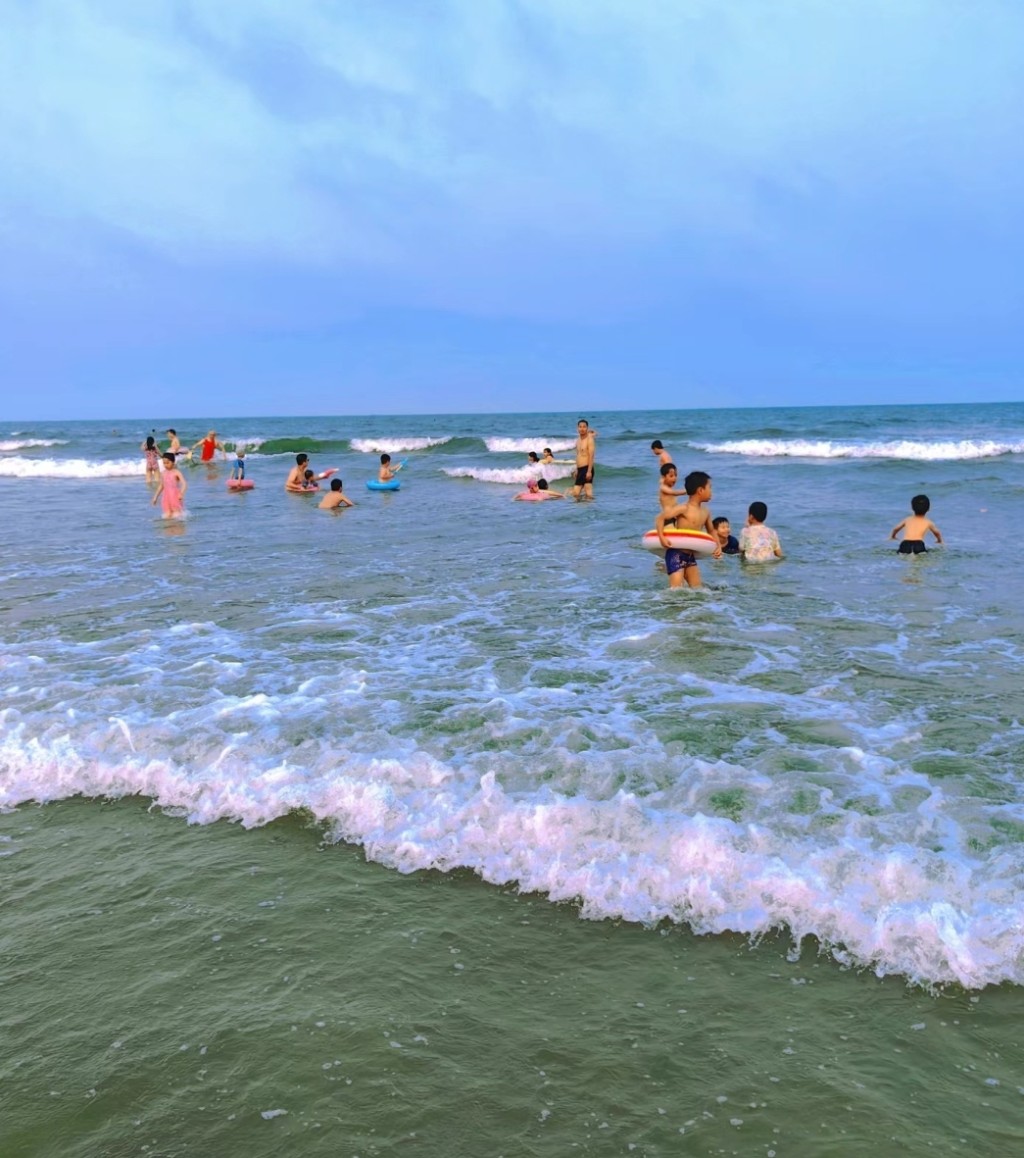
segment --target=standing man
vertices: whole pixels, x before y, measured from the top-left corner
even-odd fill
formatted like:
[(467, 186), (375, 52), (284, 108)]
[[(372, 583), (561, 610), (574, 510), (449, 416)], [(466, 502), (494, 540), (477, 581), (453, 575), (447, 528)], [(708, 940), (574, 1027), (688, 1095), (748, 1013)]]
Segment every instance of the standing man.
[(588, 421), (580, 418), (577, 425), (578, 435), (576, 442), (576, 471), (573, 492), (576, 501), (593, 500), (593, 486), (596, 431), (590, 430)]

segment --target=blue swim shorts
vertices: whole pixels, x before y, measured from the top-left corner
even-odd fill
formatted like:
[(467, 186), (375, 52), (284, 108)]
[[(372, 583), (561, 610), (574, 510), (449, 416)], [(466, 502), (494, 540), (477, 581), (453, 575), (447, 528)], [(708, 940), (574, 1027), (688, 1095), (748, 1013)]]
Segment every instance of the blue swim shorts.
[(671, 575), (679, 571), (683, 571), (692, 566), (697, 566), (697, 560), (694, 552), (675, 548), (668, 548), (665, 553), (665, 564), (667, 573)]

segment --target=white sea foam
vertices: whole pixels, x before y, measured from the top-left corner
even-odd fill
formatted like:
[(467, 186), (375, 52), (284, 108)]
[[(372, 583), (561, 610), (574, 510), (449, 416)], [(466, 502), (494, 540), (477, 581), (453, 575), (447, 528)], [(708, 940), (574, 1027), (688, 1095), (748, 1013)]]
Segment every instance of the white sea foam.
[(520, 453), (525, 454), (533, 450), (540, 454), (544, 448), (549, 448), (554, 452), (569, 450), (575, 446), (575, 441), (571, 439), (553, 439), (549, 437), (521, 438), (492, 437), (483, 439), (488, 450), (493, 453)]
[(397, 453), (427, 449), (431, 447), (443, 445), (451, 440), (453, 436), (449, 435), (438, 438), (420, 437), (387, 437), (352, 439), (350, 443), (351, 450), (368, 453)]
[(441, 472), (453, 478), (466, 478), (478, 481), (521, 485), (531, 478), (543, 477), (551, 481), (570, 476), (573, 472), (572, 467), (557, 465), (540, 466), (528, 464), (520, 467), (502, 469), (496, 468), (467, 467), (461, 468), (443, 468)]
[(67, 440), (55, 439), (21, 439), (13, 438), (6, 440), (0, 440), (0, 452), (11, 452), (23, 449), (52, 447), (53, 446), (67, 445)]
[(1024, 442), (987, 440), (933, 441), (900, 440), (860, 443), (839, 440), (777, 439), (747, 439), (714, 443), (694, 443), (694, 448), (711, 453), (734, 454), (752, 457), (794, 457), (836, 459), (892, 459), (926, 461), (958, 461), (1024, 453)]
[[(1024, 979), (1024, 933), (1014, 901), (1015, 883), (1024, 866), (1018, 852), (985, 861), (953, 847), (928, 847), (949, 840), (949, 826), (939, 822), (951, 804), (926, 778), (903, 773), (898, 782), (922, 792), (917, 808), (902, 818), (903, 837), (875, 843), (867, 815), (858, 814), (817, 831), (786, 830), (766, 821), (741, 824), (682, 806), (686, 801), (642, 800), (624, 790), (604, 800), (564, 795), (545, 789), (510, 793), (491, 771), (481, 776), (415, 751), (398, 758), (373, 758), (329, 745), (289, 758), (264, 754), (261, 768), (253, 766), (245, 716), (282, 720), (290, 705), (261, 695), (235, 701), (231, 734), (208, 735), (188, 772), (166, 757), (143, 759), (131, 750), (118, 721), (105, 721), (77, 743), (65, 732), (38, 740), (8, 717), (0, 750), (0, 806), (86, 795), (107, 798), (139, 793), (199, 824), (225, 819), (256, 827), (300, 807), (327, 824), (336, 838), (362, 844), (369, 857), (402, 872), (470, 867), (488, 881), (546, 893), (553, 901), (578, 901), (583, 916), (653, 924), (663, 920), (688, 923), (697, 933), (742, 932), (753, 936), (788, 927), (796, 941), (813, 934), (845, 962), (926, 982), (956, 981), (970, 987)], [(736, 775), (739, 769), (694, 761), (690, 783)], [(751, 773), (750, 790), (769, 791), (769, 781)]]
[(58, 479), (90, 479), (140, 476), (146, 472), (142, 456), (132, 459), (93, 461), (78, 458), (61, 460), (48, 459), (0, 458), (0, 477), (31, 479), (53, 478)]

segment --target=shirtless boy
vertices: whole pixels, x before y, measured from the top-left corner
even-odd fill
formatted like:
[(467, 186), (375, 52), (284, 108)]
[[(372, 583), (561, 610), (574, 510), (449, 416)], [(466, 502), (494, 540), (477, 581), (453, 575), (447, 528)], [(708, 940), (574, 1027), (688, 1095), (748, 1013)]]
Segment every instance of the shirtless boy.
[(378, 482), (384, 483), (392, 481), (397, 473), (401, 468), (401, 463), (391, 467), (391, 455), (387, 453), (381, 453), (380, 458), (380, 466), (378, 472)]
[(651, 444), (651, 451), (658, 459), (662, 467), (666, 465), (672, 461), (670, 452), (665, 449), (661, 440), (654, 440)]
[(930, 500), (924, 494), (914, 496), (911, 501), (912, 515), (905, 519), (892, 530), (890, 538), (895, 539), (901, 530), (904, 536), (899, 548), (899, 554), (917, 554), (927, 552), (923, 539), (926, 533), (931, 533), (939, 544), (943, 542), (941, 534), (932, 521), (926, 517), (930, 507)]
[(575, 460), (576, 470), (573, 494), (576, 501), (593, 500), (593, 486), (596, 431), (590, 430), (588, 421), (580, 418), (577, 425), (578, 435), (575, 446)]
[(342, 480), (336, 478), (331, 480), (330, 489), (325, 495), (318, 506), (322, 509), (332, 510), (340, 507), (353, 507), (355, 504), (342, 494)]
[[(684, 483), (687, 499), (686, 504), (661, 509), (654, 523), (661, 546), (666, 549), (665, 562), (670, 587), (681, 587), (684, 581), (693, 589), (702, 585), (696, 557), (693, 552), (670, 547), (665, 535), (666, 524), (673, 525), (678, 529), (701, 531), (714, 534), (710, 511), (704, 506), (712, 497), (711, 477), (703, 471), (693, 471), (686, 476)], [(722, 551), (719, 545), (714, 552), (713, 557), (720, 558)]]
[(662, 465), (660, 469), (661, 481), (659, 491), (659, 500), (661, 512), (666, 512), (676, 506), (675, 498), (686, 494), (685, 490), (679, 490), (673, 489), (676, 485), (678, 478), (678, 472), (675, 464), (668, 462)]

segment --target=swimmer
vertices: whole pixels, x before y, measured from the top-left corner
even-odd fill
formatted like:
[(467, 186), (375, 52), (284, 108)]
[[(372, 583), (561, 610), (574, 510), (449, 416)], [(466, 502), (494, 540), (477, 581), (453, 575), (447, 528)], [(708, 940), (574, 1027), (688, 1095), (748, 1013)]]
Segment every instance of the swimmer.
[(318, 505), (320, 509), (334, 510), (340, 507), (353, 507), (355, 504), (342, 494), (342, 480), (335, 478), (331, 480), (329, 491)]

